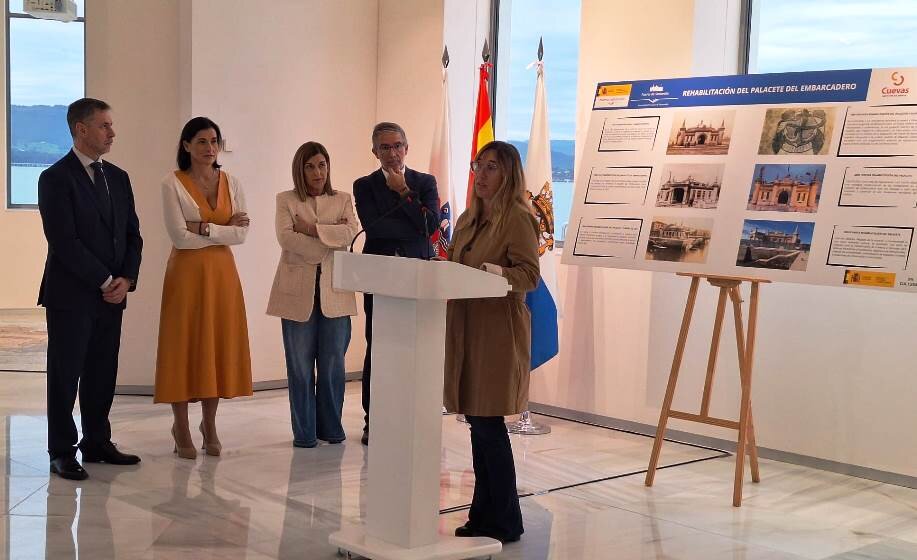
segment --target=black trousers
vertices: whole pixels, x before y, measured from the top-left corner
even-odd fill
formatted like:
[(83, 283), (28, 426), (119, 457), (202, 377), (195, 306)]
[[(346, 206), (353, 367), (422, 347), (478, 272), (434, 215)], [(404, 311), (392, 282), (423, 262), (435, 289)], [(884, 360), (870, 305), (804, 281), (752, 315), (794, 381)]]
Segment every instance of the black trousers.
[(364, 411), (364, 425), (368, 430), (369, 422), (370, 398), (371, 360), (372, 332), (373, 298), (372, 294), (364, 294), (363, 299), (363, 304), (366, 322), (365, 323), (366, 353), (365, 353), (361, 383), (362, 395), (362, 407)]
[(472, 502), (468, 517), (468, 525), (474, 530), (496, 538), (511, 538), (520, 536), (524, 531), (516, 483), (516, 479), (511, 445), (503, 417), (466, 416), (470, 426), (472, 455), (475, 484)]
[(93, 312), (46, 309), (48, 334), (47, 381), (48, 449), (51, 459), (75, 455), (78, 435), (72, 414), (77, 394), (80, 402), (82, 434), (81, 447), (97, 445), (111, 440), (111, 429), (108, 417), (112, 405), (117, 372), (123, 310), (115, 306), (107, 305)]

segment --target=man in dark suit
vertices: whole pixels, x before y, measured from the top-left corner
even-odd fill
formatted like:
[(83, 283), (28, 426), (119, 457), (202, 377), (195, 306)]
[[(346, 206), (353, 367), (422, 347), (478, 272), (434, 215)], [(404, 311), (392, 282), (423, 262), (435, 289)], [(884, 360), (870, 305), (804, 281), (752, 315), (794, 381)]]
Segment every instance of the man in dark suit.
[[(404, 160), (408, 152), (408, 144), (404, 130), (397, 123), (381, 122), (375, 126), (372, 135), (372, 152), (381, 164), (381, 168), (354, 182), (353, 191), (356, 208), (361, 224), (367, 230), (363, 253), (425, 259), (430, 259), (435, 255), (429, 238), (439, 224), (439, 202), (436, 182), (434, 176), (405, 168)], [(364, 294), (364, 309), (366, 316), (365, 334), (367, 343), (362, 379), (362, 403), (364, 411), (364, 431), (361, 442), (368, 445), (369, 423), (373, 300), (371, 294)]]
[[(122, 319), (127, 293), (135, 289), (140, 266), (142, 244), (130, 181), (126, 172), (99, 158), (110, 150), (114, 135), (110, 106), (102, 101), (86, 98), (74, 102), (68, 107), (67, 120), (73, 139), (73, 150), (40, 174), (38, 185), (39, 206), (48, 252), (37, 304), (46, 307), (48, 336), (47, 388), (48, 444), (50, 471), (68, 479), (81, 480), (89, 476), (75, 456), (78, 447), (85, 462), (103, 462), (122, 465), (139, 463), (140, 457), (120, 452), (111, 441), (111, 428), (108, 418), (115, 389)], [(77, 393), (80, 400), (82, 438), (77, 446), (77, 432), (72, 413)]]

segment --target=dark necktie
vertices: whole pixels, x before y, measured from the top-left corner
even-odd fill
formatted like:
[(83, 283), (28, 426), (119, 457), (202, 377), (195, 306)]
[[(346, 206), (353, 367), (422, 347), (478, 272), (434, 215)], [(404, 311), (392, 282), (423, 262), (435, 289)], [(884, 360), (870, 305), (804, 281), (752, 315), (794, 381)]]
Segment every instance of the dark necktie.
[(94, 175), (94, 186), (96, 190), (96, 194), (102, 205), (104, 214), (107, 219), (110, 219), (112, 214), (112, 208), (109, 190), (106, 177), (102, 167), (101, 161), (95, 161), (89, 165), (93, 169)]

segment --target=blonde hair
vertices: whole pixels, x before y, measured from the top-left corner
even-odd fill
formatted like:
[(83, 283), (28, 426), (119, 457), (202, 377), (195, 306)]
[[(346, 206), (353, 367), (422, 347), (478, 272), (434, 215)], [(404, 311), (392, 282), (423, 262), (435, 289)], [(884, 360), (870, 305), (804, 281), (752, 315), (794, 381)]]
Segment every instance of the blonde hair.
[[(478, 161), (488, 152), (492, 151), (503, 174), (503, 180), (494, 197), (491, 220), (497, 230), (505, 218), (514, 207), (520, 207), (531, 214), (531, 207), (528, 201), (524, 173), (520, 155), (517, 149), (510, 143), (499, 141), (492, 141), (481, 148), (474, 161)], [(482, 199), (474, 191), (468, 210), (472, 223), (477, 227), (482, 222), (484, 206)]]
[(305, 201), (307, 196), (311, 196), (306, 186), (305, 171), (304, 167), (306, 162), (313, 157), (320, 154), (325, 158), (328, 169), (327, 170), (326, 179), (322, 194), (332, 195), (336, 192), (332, 189), (330, 176), (331, 172), (331, 166), (330, 157), (327, 150), (321, 143), (310, 141), (301, 145), (295, 153), (292, 164), (292, 177), (295, 191), (301, 201)]

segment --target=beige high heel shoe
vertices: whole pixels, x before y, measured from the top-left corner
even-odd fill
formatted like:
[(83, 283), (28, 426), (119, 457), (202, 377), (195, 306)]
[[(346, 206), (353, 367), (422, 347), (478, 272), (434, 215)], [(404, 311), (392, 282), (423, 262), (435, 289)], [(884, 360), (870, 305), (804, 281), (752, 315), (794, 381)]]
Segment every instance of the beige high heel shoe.
[(178, 443), (178, 439), (175, 430), (174, 424), (171, 431), (175, 444), (173, 452), (177, 454), (181, 458), (195, 460), (197, 456), (197, 452), (193, 445), (189, 447), (180, 447)]
[(207, 455), (214, 456), (221, 456), (222, 445), (219, 441), (213, 442), (209, 442), (202, 422), (199, 427), (201, 433), (203, 437), (203, 443), (202, 448)]

